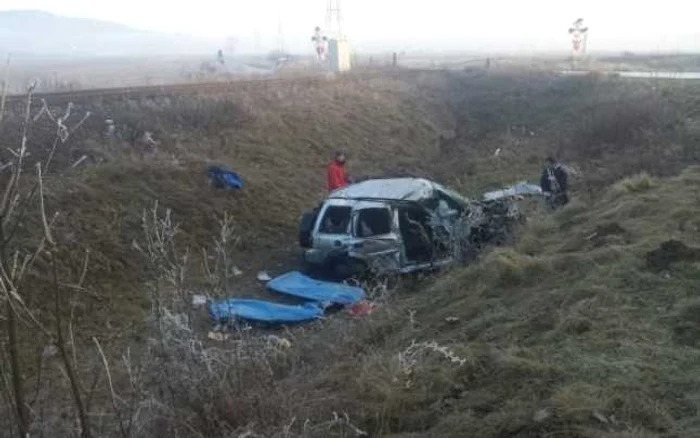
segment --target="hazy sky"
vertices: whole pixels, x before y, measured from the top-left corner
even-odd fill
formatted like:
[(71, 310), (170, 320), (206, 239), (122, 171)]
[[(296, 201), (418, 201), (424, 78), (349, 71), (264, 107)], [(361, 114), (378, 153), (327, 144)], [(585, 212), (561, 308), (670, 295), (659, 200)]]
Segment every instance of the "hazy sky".
[[(700, 28), (697, 17), (700, 12), (700, 3), (696, 0), (666, 0), (662, 2), (644, 2), (640, 0), (591, 0), (583, 1), (547, 0), (495, 0), (479, 1), (453, 0), (343, 0), (342, 4), (344, 17), (344, 30), (357, 47), (373, 50), (412, 50), (441, 48), (445, 50), (567, 50), (569, 46), (568, 26), (578, 17), (583, 17), (590, 27), (589, 50), (700, 50)], [(326, 0), (203, 0), (178, 2), (171, 0), (0, 0), (0, 9), (39, 9), (62, 15), (115, 21), (142, 29), (190, 34), (224, 41), (227, 36), (236, 36), (239, 46), (249, 47), (257, 38), (258, 45), (268, 49), (277, 43), (278, 21), (281, 15), (285, 47), (295, 50), (310, 49), (310, 36), (315, 25), (324, 25)]]

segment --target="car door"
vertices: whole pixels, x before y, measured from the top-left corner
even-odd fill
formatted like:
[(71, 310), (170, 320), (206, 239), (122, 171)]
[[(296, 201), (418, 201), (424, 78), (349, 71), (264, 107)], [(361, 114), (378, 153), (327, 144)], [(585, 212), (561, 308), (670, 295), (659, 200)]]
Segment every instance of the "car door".
[(352, 203), (332, 204), (327, 202), (321, 209), (317, 217), (313, 232), (311, 242), (309, 242), (310, 249), (306, 250), (305, 255), (306, 261), (316, 264), (323, 263), (336, 255), (346, 253), (352, 238), (350, 232), (351, 228), (352, 210)]
[(349, 256), (362, 260), (367, 264), (368, 268), (378, 272), (397, 272), (400, 268), (401, 245), (398, 230), (398, 221), (395, 210), (390, 205), (374, 205), (358, 208), (353, 211), (352, 228), (353, 239), (350, 246)]

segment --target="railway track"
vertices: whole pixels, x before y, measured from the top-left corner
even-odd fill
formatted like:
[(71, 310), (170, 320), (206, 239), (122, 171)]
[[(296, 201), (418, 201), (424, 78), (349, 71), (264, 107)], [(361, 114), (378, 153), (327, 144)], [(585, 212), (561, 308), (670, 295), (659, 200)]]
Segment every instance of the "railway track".
[[(321, 77), (310, 77), (283, 79), (278, 78), (272, 79), (237, 80), (223, 82), (210, 82), (179, 84), (170, 84), (154, 86), (142, 86), (111, 88), (101, 88), (54, 92), (40, 92), (34, 93), (34, 99), (45, 99), (52, 103), (56, 103), (68, 101), (82, 101), (97, 98), (147, 97), (170, 94), (197, 94), (202, 93), (207, 94), (245, 89), (271, 88), (278, 88), (282, 86), (288, 86), (293, 83), (300, 84), (315, 84), (326, 80)], [(26, 94), (7, 95), (7, 103), (13, 103), (26, 100)]]
[[(44, 99), (51, 104), (58, 104), (70, 101), (76, 103), (94, 99), (135, 98), (144, 98), (176, 94), (210, 94), (240, 91), (266, 89), (282, 89), (294, 86), (307, 86), (361, 81), (375, 77), (387, 76), (387, 72), (377, 71), (354, 73), (333, 78), (319, 74), (285, 78), (271, 78), (194, 83), (112, 88), (102, 88), (55, 92), (34, 92), (34, 100)], [(25, 94), (7, 95), (6, 104), (15, 104), (23, 102), (26, 98)]]

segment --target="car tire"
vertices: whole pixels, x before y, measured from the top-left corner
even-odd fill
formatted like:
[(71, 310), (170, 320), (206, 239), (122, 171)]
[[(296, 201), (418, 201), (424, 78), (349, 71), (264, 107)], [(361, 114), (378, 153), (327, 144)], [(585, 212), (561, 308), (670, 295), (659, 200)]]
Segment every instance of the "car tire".
[(299, 221), (299, 245), (303, 248), (307, 249), (312, 247), (312, 230), (318, 215), (318, 209), (312, 211), (303, 213)]

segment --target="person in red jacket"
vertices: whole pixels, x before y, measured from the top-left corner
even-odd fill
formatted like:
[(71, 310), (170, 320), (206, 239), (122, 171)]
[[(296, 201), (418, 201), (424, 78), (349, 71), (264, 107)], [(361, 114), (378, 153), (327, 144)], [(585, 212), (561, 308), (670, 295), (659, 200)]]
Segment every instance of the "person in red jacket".
[(339, 151), (335, 155), (334, 159), (329, 164), (327, 168), (327, 184), (329, 193), (337, 189), (347, 186), (349, 182), (345, 167), (346, 158), (344, 153)]

